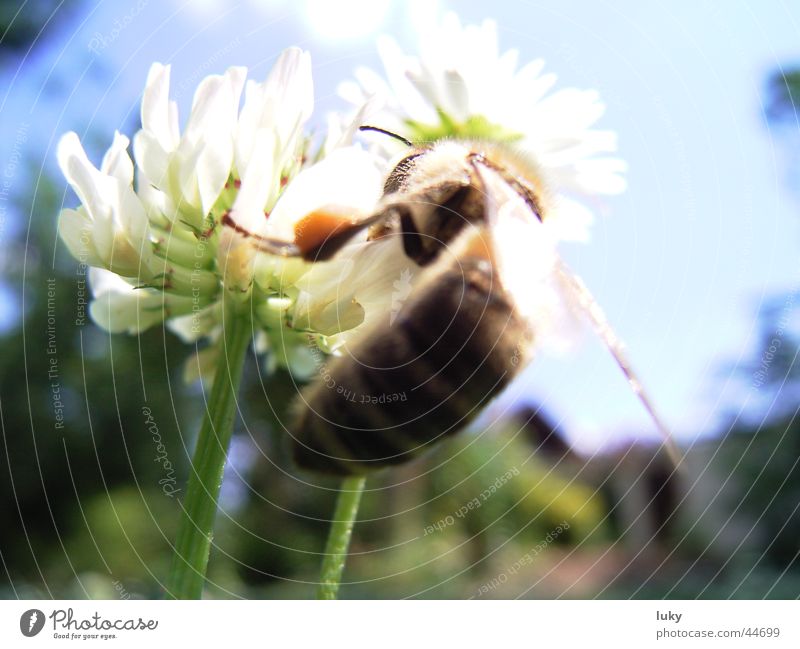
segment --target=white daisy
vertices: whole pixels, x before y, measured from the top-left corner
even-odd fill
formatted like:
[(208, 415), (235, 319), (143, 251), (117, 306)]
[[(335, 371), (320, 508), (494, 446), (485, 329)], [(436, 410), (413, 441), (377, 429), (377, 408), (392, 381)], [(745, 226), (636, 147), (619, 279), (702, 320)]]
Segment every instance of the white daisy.
[(340, 95), (358, 107), (371, 98), (378, 98), (384, 109), (369, 116), (376, 125), (392, 130), (416, 142), (428, 142), (449, 137), (485, 139), (506, 142), (521, 153), (533, 159), (555, 194), (550, 216), (552, 226), (558, 225), (559, 238), (584, 239), (591, 213), (576, 200), (597, 194), (617, 194), (625, 189), (624, 171), (626, 166), (622, 160), (606, 155), (616, 150), (616, 134), (612, 131), (591, 128), (605, 111), (596, 91), (567, 88), (554, 90), (556, 75), (543, 73), (544, 63), (539, 59), (518, 67), (518, 51), (511, 50), (501, 53), (498, 44), (496, 23), (488, 20), (479, 25), (462, 26), (455, 13), (448, 13), (440, 25), (420, 25), (419, 56), (406, 55), (390, 36), (379, 39), (379, 51), (386, 78), (369, 69), (358, 68), (355, 80), (340, 85)]

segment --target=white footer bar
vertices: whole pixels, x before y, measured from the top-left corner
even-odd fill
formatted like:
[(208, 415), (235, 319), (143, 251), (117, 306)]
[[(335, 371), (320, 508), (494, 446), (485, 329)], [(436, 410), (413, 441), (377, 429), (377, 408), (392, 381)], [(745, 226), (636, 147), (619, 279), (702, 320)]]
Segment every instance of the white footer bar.
[(355, 601), (324, 602), (288, 601), (214, 601), (192, 602), (128, 601), (46, 601), (0, 601), (0, 647), (90, 646), (96, 643), (116, 647), (219, 647), (258, 646), (262, 647), (387, 648), (435, 644), (497, 647), (513, 643), (518, 647), (571, 646), (584, 641), (587, 647), (715, 646), (722, 647), (800, 647), (800, 604), (796, 601)]

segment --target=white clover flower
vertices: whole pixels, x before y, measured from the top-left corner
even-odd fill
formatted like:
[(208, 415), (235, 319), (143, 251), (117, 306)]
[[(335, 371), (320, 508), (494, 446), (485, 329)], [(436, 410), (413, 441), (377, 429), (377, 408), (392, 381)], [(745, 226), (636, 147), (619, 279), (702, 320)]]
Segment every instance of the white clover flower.
[[(358, 237), (330, 262), (316, 264), (270, 255), (258, 243), (262, 236), (294, 243), (317, 218), (352, 220), (371, 212), (380, 194), (383, 161), (351, 142), (359, 123), (345, 124), (313, 152), (305, 129), (313, 108), (313, 87), (309, 54), (293, 47), (283, 53), (264, 82), (246, 81), (246, 69), (237, 67), (205, 79), (199, 84), (185, 128), (181, 131), (175, 102), (169, 99), (170, 66), (153, 64), (142, 99), (142, 129), (132, 138), (136, 170), (128, 152), (129, 140), (118, 132), (99, 169), (92, 166), (75, 133), (67, 133), (58, 145), (58, 163), (82, 204), (76, 209), (63, 209), (59, 223), (60, 236), (73, 256), (92, 267), (89, 276), (94, 298), (89, 310), (96, 323), (110, 332), (137, 333), (163, 322), (185, 342), (208, 342), (184, 373), (193, 378), (208, 372), (220, 336), (224, 300), (251, 299), (257, 351), (270, 351), (272, 364), (293, 366), (299, 376), (309, 374), (309, 349), (332, 352), (376, 310), (374, 266), (365, 282), (352, 275), (353, 261), (364, 240)], [(338, 290), (339, 279), (350, 282), (345, 292)]]
[(616, 151), (616, 135), (613, 131), (592, 129), (605, 110), (596, 91), (565, 88), (551, 92), (557, 79), (553, 73), (543, 74), (544, 62), (539, 59), (519, 67), (517, 50), (499, 51), (496, 23), (488, 20), (479, 25), (462, 26), (455, 13), (448, 13), (440, 25), (419, 25), (419, 56), (405, 55), (392, 37), (384, 36), (379, 41), (379, 51), (386, 78), (367, 68), (356, 69), (356, 80), (340, 84), (340, 95), (357, 106), (374, 97), (384, 107), (370, 116), (372, 122), (417, 142), (428, 142), (449, 137), (496, 140), (507, 143), (536, 164), (555, 194), (549, 215), (552, 228), (561, 239), (584, 239), (592, 214), (577, 200), (596, 194), (614, 194), (622, 192), (626, 184), (622, 174), (627, 167), (621, 159), (604, 155)]

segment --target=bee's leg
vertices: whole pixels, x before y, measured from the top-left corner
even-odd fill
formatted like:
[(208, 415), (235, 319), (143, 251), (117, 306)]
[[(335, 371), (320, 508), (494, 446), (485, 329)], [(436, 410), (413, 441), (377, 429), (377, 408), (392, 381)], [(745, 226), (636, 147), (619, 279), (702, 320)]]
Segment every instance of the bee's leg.
[(250, 231), (238, 224), (229, 211), (224, 215), (222, 222), (224, 226), (230, 227), (243, 236), (252, 239), (259, 250), (281, 257), (299, 257), (307, 261), (325, 261), (330, 259), (356, 234), (383, 217), (381, 213), (356, 221), (348, 221), (321, 210), (308, 215), (295, 226), (295, 241), (288, 241), (265, 236)]
[(296, 246), (301, 257), (307, 261), (326, 261), (334, 257), (344, 246), (354, 236), (368, 225), (361, 222), (355, 223), (342, 222), (324, 233), (317, 233), (318, 237), (298, 236)]
[(231, 214), (229, 209), (223, 216), (221, 222), (224, 227), (228, 227), (244, 237), (252, 239), (256, 242), (256, 247), (263, 251), (277, 256), (288, 257), (294, 257), (301, 256), (301, 252), (297, 245), (292, 242), (266, 237), (250, 231), (237, 223)]
[(256, 243), (256, 247), (260, 250), (276, 256), (287, 257), (304, 257), (303, 253), (296, 244), (282, 240), (269, 238), (256, 235), (251, 235)]

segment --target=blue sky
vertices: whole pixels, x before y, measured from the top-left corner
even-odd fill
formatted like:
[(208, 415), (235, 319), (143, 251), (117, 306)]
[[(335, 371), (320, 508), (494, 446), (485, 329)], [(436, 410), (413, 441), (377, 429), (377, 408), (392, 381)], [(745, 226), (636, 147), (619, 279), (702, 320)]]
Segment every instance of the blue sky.
[[(620, 154), (629, 162), (629, 191), (605, 204), (589, 244), (573, 245), (564, 253), (595, 294), (629, 348), (629, 353), (670, 425), (684, 440), (717, 429), (725, 414), (760, 402), (759, 396), (735, 379), (737, 363), (749, 361), (755, 352), (756, 314), (763, 299), (799, 288), (800, 208), (789, 188), (788, 142), (774, 140), (762, 114), (765, 77), (779, 66), (800, 62), (800, 8), (780, 2), (568, 2), (339, 2), (266, 0), (245, 2), (136, 0), (88, 4), (15, 68), (4, 68), (0, 113), (0, 163), (5, 169), (23, 125), (30, 124), (27, 141), (16, 147), (35, 163), (54, 171), (54, 145), (67, 129), (102, 135), (101, 148), (110, 142), (114, 127), (130, 133), (149, 64), (156, 60), (173, 64), (173, 87), (185, 118), (193, 88), (201, 77), (234, 64), (248, 66), (253, 77), (263, 77), (282, 48), (294, 44), (310, 49), (314, 63), (318, 119), (339, 106), (335, 86), (360, 63), (377, 67), (374, 33), (387, 31), (411, 48), (411, 17), (456, 8), (464, 21), (497, 20), (502, 48), (518, 48), (523, 61), (543, 57), (561, 84), (598, 89), (609, 107), (600, 125), (619, 132)], [(589, 335), (583, 345), (569, 356), (537, 360), (509, 398), (541, 401), (579, 446), (590, 449), (610, 436), (646, 433), (652, 428), (605, 350)], [(0, 227), (0, 247), (14, 227), (26, 227), (26, 213)], [(20, 170), (13, 179), (13, 191), (36, 179)]]

